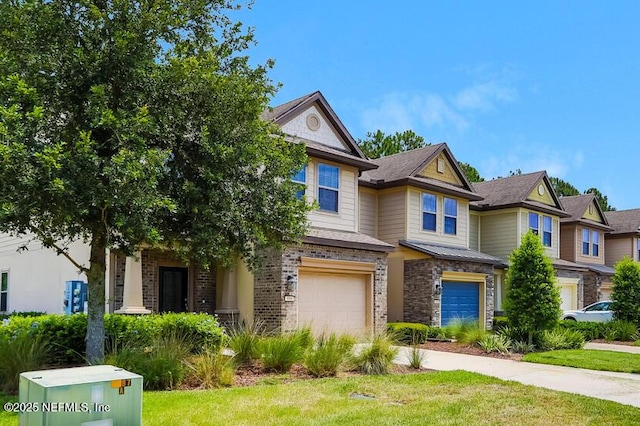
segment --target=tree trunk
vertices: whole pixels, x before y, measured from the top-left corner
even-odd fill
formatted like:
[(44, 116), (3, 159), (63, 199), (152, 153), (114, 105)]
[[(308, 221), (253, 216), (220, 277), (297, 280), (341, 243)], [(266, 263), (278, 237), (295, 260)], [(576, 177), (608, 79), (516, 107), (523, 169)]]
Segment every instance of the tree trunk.
[(105, 284), (106, 262), (106, 232), (103, 228), (94, 232), (91, 242), (90, 261), (90, 266), (87, 274), (88, 282), (88, 318), (86, 340), (86, 356), (88, 364), (94, 364), (101, 363), (104, 358), (104, 341), (105, 337), (104, 325), (105, 303)]

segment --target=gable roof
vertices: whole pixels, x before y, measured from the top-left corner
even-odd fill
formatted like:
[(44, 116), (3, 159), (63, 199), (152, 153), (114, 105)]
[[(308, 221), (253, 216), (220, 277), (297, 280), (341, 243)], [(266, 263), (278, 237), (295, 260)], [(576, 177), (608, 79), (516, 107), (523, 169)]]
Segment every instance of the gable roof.
[(418, 241), (404, 240), (400, 240), (398, 245), (405, 247), (424, 253), (438, 259), (473, 262), (488, 264), (501, 268), (508, 266), (507, 262), (497, 257), (493, 256), (477, 251), (466, 248), (434, 244)]
[[(359, 181), (361, 185), (380, 189), (403, 185), (411, 185), (452, 195), (471, 200), (479, 200), (483, 198), (477, 194), (461, 169), (446, 143), (440, 143), (372, 160), (379, 168), (363, 173)], [(432, 161), (442, 153), (451, 165), (455, 174), (462, 183), (461, 187), (435, 179), (422, 176), (418, 174)]]
[(316, 142), (304, 140), (309, 155), (333, 161), (346, 162), (357, 167), (361, 170), (368, 170), (375, 169), (377, 166), (370, 161), (362, 151), (354, 139), (343, 124), (320, 91), (315, 92), (305, 95), (275, 107), (271, 107), (264, 111), (261, 116), (263, 120), (275, 123), (281, 127), (286, 123), (290, 121), (313, 105), (315, 105), (325, 116), (348, 148), (348, 152)]
[[(560, 219), (561, 223), (580, 223), (607, 231), (611, 231), (612, 229), (608, 224), (607, 218), (604, 215), (597, 202), (595, 202), (596, 198), (594, 194), (590, 193), (581, 195), (560, 197), (560, 201), (564, 209), (570, 216), (570, 217)], [(597, 222), (583, 217), (591, 204), (596, 206), (598, 216), (602, 219), (602, 223)]]
[(631, 234), (640, 235), (640, 209), (630, 209), (632, 210), (608, 211), (603, 213), (607, 219), (609, 226), (613, 228), (613, 232), (609, 235), (624, 234), (632, 233)]
[[(564, 210), (557, 196), (553, 190), (546, 171), (540, 171), (531, 173), (517, 175), (481, 182), (472, 183), (477, 193), (484, 198), (482, 201), (470, 203), (470, 208), (483, 211), (516, 207), (522, 207), (563, 217), (570, 216)], [(555, 206), (551, 206), (537, 201), (528, 199), (529, 196), (540, 183), (544, 183), (548, 189)]]

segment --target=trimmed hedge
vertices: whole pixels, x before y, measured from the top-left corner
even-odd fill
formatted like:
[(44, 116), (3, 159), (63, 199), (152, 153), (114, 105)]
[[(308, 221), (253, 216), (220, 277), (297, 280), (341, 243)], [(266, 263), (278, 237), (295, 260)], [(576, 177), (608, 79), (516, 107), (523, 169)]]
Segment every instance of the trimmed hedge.
[[(141, 316), (129, 316), (118, 314), (105, 314), (105, 348), (107, 353), (127, 345), (146, 345), (155, 337), (170, 334), (180, 335), (195, 342), (192, 352), (197, 352), (205, 348), (219, 348), (223, 342), (224, 332), (216, 317), (206, 314), (184, 313), (169, 313), (165, 314), (153, 314)], [(24, 333), (43, 338), (51, 347), (51, 363), (62, 365), (85, 363), (85, 341), (87, 318), (85, 314), (64, 315), (50, 314), (38, 316), (13, 316), (2, 321), (0, 328), (0, 337), (4, 336), (9, 338)]]
[(400, 342), (406, 344), (421, 344), (427, 341), (427, 338), (436, 336), (431, 336), (432, 332), (432, 328), (430, 326), (420, 323), (413, 323), (400, 322), (396, 323), (387, 323), (387, 329), (391, 336)]
[(604, 338), (606, 332), (608, 328), (608, 323), (596, 322), (579, 322), (571, 320), (561, 320), (559, 323), (559, 327), (563, 329), (571, 330), (580, 332), (584, 336), (585, 340), (591, 340), (600, 339)]

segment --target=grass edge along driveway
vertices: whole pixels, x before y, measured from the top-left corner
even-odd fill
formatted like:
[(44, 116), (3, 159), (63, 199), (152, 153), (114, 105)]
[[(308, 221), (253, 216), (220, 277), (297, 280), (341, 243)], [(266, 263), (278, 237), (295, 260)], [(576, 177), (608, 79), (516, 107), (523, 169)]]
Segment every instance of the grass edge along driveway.
[(525, 355), (521, 361), (536, 363), (571, 367), (603, 371), (640, 374), (640, 354), (599, 350), (575, 349), (573, 350), (559, 350), (546, 352), (530, 353)]
[[(463, 371), (450, 371), (388, 376), (362, 376), (334, 379), (311, 380), (204, 391), (143, 392), (143, 421), (145, 425), (280, 425), (285, 424), (342, 425), (346, 424), (367, 425), (425, 424), (464, 425), (545, 425), (554, 424), (573, 425), (596, 424), (619, 425), (635, 424), (640, 415), (640, 409), (608, 401), (533, 387)], [(0, 411), (0, 426), (17, 425), (17, 416)]]

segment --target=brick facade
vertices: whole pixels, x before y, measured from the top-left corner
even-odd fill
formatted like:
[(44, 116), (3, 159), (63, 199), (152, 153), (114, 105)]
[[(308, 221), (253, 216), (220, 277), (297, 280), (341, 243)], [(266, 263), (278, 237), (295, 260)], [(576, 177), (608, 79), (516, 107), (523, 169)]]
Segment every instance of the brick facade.
[(254, 318), (263, 321), (268, 329), (280, 329), (286, 331), (295, 329), (298, 325), (296, 297), (293, 301), (285, 301), (285, 295), (289, 294), (287, 287), (287, 281), (290, 277), (297, 282), (299, 277), (298, 269), (301, 263), (301, 257), (374, 263), (376, 267), (373, 282), (373, 308), (372, 319), (374, 329), (382, 329), (386, 326), (387, 316), (387, 254), (373, 251), (332, 247), (313, 244), (304, 244), (289, 248), (281, 253), (271, 250), (264, 250), (262, 257), (262, 266), (255, 272), (254, 287)]
[[(189, 311), (214, 314), (216, 307), (216, 276), (215, 269), (207, 270), (196, 264), (186, 265), (169, 252), (157, 250), (144, 250), (141, 255), (142, 269), (142, 279), (143, 301), (144, 307), (154, 312), (159, 312), (159, 298), (158, 294), (159, 284), (159, 268), (163, 266), (183, 267), (188, 269), (188, 295)], [(114, 254), (115, 265), (114, 288), (114, 310), (121, 309), (123, 302), (124, 277), (126, 257), (122, 254)]]
[(404, 265), (404, 321), (423, 323), (440, 327), (441, 305), (441, 295), (435, 294), (435, 280), (441, 279), (443, 271), (476, 273), (485, 274), (485, 295), (486, 329), (492, 329), (494, 310), (494, 293), (493, 266), (488, 264), (431, 259), (421, 259), (417, 260), (405, 260)]

